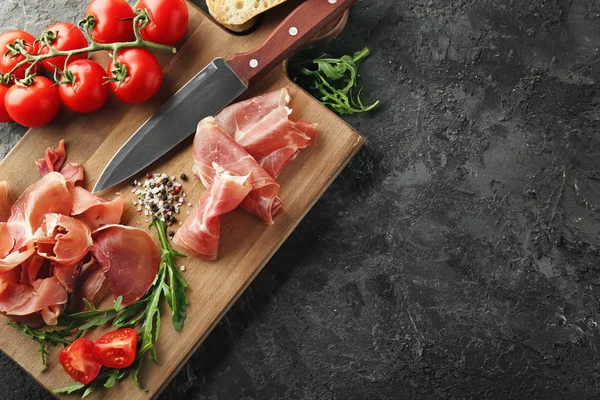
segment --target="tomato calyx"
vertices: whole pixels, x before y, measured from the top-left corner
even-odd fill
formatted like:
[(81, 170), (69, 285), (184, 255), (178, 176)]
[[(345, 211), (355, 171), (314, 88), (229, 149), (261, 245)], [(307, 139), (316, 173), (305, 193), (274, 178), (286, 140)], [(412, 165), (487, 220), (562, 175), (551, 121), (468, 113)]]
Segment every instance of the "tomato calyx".
[(13, 82), (13, 75), (11, 74), (4, 74), (0, 73), (0, 85), (10, 86)]
[(56, 77), (54, 79), (57, 84), (63, 84), (67, 85), (71, 84), (71, 85), (75, 84), (75, 83), (77, 79), (75, 75), (68, 69), (66, 69), (60, 73), (60, 78)]
[(11, 56), (11, 58), (13, 58), (19, 55), (21, 55), (25, 53), (29, 54), (27, 47), (32, 47), (28, 44), (27, 44), (25, 40), (21, 39), (16, 39), (13, 43), (6, 46), (8, 50), (4, 53), (4, 57)]
[(48, 31), (44, 31), (40, 37), (36, 42), (41, 43), (40, 51), (45, 48), (47, 47), (51, 48), (51, 44), (55, 42), (58, 36), (59, 31), (54, 31), (46, 30)]
[(137, 23), (138, 28), (140, 31), (144, 29), (150, 22), (154, 23), (154, 21), (148, 9), (137, 9), (139, 10), (135, 10), (135, 12)]
[(110, 71), (113, 78), (108, 79), (107, 82), (115, 82), (119, 83), (119, 84), (124, 82), (128, 75), (128, 70), (126, 65), (118, 63), (115, 59), (113, 67)]
[(94, 15), (88, 15), (88, 16), (79, 22), (79, 26), (86, 35), (86, 36), (91, 37), (92, 31), (93, 29), (96, 25), (97, 21)]
[(37, 77), (37, 74), (27, 74), (25, 78), (15, 80), (15, 85), (25, 87), (33, 85), (34, 82), (36, 77)]

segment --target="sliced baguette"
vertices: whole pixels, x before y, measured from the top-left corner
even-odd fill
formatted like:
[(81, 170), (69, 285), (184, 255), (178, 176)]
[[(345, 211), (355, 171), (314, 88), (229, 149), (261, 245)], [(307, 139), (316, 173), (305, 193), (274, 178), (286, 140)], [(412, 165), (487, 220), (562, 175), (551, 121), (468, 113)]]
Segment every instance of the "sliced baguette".
[(253, 27), (257, 20), (258, 15), (286, 1), (287, 0), (205, 0), (210, 13), (218, 22), (228, 29), (237, 32), (243, 32), (248, 30)]

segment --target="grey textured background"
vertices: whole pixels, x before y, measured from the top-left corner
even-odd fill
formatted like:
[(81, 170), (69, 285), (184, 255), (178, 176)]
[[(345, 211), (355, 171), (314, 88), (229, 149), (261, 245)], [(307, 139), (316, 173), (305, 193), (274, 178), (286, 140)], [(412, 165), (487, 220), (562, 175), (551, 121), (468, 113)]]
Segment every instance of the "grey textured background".
[[(600, 2), (596, 0), (374, 0), (357, 2), (344, 35), (328, 48), (336, 56), (368, 45), (374, 53), (362, 69), (366, 97), (383, 101), (379, 112), (347, 118), (369, 141), (165, 392), (163, 398), (236, 399), (591, 399), (600, 396), (599, 356), (600, 236), (598, 221), (600, 214)], [(0, 5), (0, 29), (23, 27), (37, 34), (55, 16), (75, 22), (85, 8), (85, 0), (4, 0)], [(0, 360), (0, 397), (10, 399), (50, 397), (23, 372), (3, 356)], [(1, 155), (14, 144), (23, 130), (11, 125), (0, 126)]]

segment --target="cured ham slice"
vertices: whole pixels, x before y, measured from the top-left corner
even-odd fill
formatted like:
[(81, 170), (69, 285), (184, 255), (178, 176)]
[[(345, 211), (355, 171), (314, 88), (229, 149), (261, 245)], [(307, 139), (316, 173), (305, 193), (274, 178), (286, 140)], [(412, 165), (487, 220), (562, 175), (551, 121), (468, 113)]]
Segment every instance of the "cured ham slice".
[(60, 172), (61, 169), (66, 159), (66, 151), (65, 147), (64, 140), (61, 140), (57, 149), (49, 148), (46, 150), (44, 158), (37, 161), (36, 164), (37, 167), (42, 176), (44, 176), (51, 172)]
[(93, 231), (105, 225), (118, 224), (122, 216), (124, 206), (124, 202), (120, 194), (114, 199), (110, 201), (105, 200), (95, 195), (81, 187), (76, 186), (71, 189), (73, 204), (71, 215), (76, 216), (80, 216), (89, 226)]
[(212, 261), (217, 258), (220, 233), (220, 216), (236, 209), (252, 189), (248, 181), (248, 176), (243, 177), (234, 175), (215, 165), (216, 175), (212, 184), (204, 193), (202, 197), (193, 210), (191, 215), (184, 222), (174, 237), (174, 243), (186, 252)]
[(6, 257), (11, 251), (14, 246), (14, 240), (11, 233), (9, 225), (3, 222), (0, 222), (0, 259)]
[(28, 243), (28, 245), (20, 250), (11, 252), (0, 260), (0, 273), (6, 272), (18, 266), (28, 260), (30, 256), (35, 253), (35, 249), (32, 243)]
[(118, 225), (106, 225), (93, 233), (94, 243), (90, 249), (101, 267), (111, 292), (114, 298), (123, 297), (122, 305), (129, 305), (141, 298), (148, 290), (157, 274), (160, 261), (160, 255), (151, 237), (145, 231), (135, 228)]
[(30, 284), (36, 280), (49, 277), (49, 263), (46, 259), (39, 255), (34, 253), (31, 257), (21, 264), (21, 277), (19, 283), (24, 284)]
[(87, 253), (92, 243), (91, 229), (83, 222), (74, 218), (59, 214), (52, 213), (45, 216), (45, 222), (36, 233), (34, 240), (37, 246), (37, 252), (42, 256), (63, 265), (71, 265), (76, 263), (82, 259)]
[(304, 121), (293, 121), (288, 118), (292, 111), (287, 107), (291, 99), (287, 88), (279, 90), (238, 103), (229, 106), (215, 117), (216, 123), (257, 160), (262, 167), (272, 176), (276, 178), (288, 163), (298, 156), (301, 150), (316, 142), (317, 136), (317, 125)]
[(71, 293), (75, 290), (76, 286), (77, 278), (79, 277), (82, 265), (80, 261), (71, 265), (66, 265), (54, 264), (53, 267), (54, 274), (57, 279), (66, 290)]
[(72, 207), (72, 198), (67, 187), (65, 178), (61, 174), (54, 172), (50, 172), (41, 179), (27, 188), (11, 209), (11, 215), (7, 224), (21, 225), (22, 230), (12, 225), (11, 229), (15, 243), (15, 249), (19, 249), (32, 237), (34, 232), (40, 227), (46, 214), (51, 213), (55, 213), (69, 215)]
[(72, 163), (64, 164), (66, 159), (66, 152), (64, 140), (61, 140), (57, 149), (49, 148), (46, 150), (44, 158), (37, 161), (36, 165), (41, 175), (44, 176), (51, 172), (60, 172), (66, 179), (68, 183), (73, 184), (84, 179), (84, 171), (83, 166), (77, 163)]
[(82, 308), (83, 304), (82, 299), (85, 299), (94, 305), (97, 305), (108, 292), (108, 288), (105, 283), (106, 279), (100, 266), (94, 257), (91, 257), (91, 259), (81, 267), (80, 274), (77, 278), (77, 280), (73, 296), (75, 300), (74, 309), (77, 310)]
[[(68, 296), (66, 291), (54, 276), (49, 278), (36, 280), (30, 285), (9, 283), (6, 288), (0, 295), (0, 312), (10, 317), (28, 316), (51, 306), (62, 305), (67, 304)], [(49, 313), (46, 315), (50, 320), (44, 322), (57, 323)]]
[(200, 121), (194, 142), (194, 158), (195, 162), (194, 171), (195, 175), (200, 178), (205, 187), (210, 187), (215, 177), (216, 173), (213, 163), (220, 165), (224, 170), (239, 176), (249, 176), (248, 181), (252, 188), (251, 193), (241, 202), (241, 207), (247, 211), (258, 216), (268, 224), (273, 224), (273, 217), (277, 211), (275, 199), (279, 190), (279, 186), (272, 177), (258, 164), (254, 158), (250, 155), (223, 130), (216, 123), (214, 118), (210, 117)]
[(0, 181), (0, 222), (5, 222), (9, 219), (11, 211), (10, 212), (11, 206), (8, 197), (8, 181)]
[(83, 181), (85, 176), (84, 169), (82, 165), (77, 163), (67, 163), (61, 170), (60, 172), (65, 178), (68, 183), (74, 184), (78, 182)]

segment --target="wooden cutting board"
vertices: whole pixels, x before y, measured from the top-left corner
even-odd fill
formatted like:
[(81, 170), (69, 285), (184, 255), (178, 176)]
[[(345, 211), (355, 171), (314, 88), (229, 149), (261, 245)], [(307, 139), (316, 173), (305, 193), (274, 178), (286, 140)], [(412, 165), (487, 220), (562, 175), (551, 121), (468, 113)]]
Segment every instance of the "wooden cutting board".
[[(126, 398), (131, 400), (156, 397), (188, 359), (249, 284), (260, 271), (362, 145), (364, 139), (348, 125), (313, 98), (290, 82), (282, 66), (268, 76), (247, 95), (251, 96), (287, 86), (291, 87), (294, 94), (292, 102), (293, 118), (318, 122), (320, 134), (317, 144), (304, 151), (286, 169), (278, 179), (284, 212), (277, 216), (275, 226), (266, 226), (258, 219), (238, 209), (223, 218), (218, 262), (210, 262), (190, 257), (180, 263), (186, 266), (184, 276), (189, 285), (190, 306), (184, 328), (179, 334), (172, 329), (169, 310), (163, 310), (161, 337), (156, 345), (160, 365), (155, 365), (148, 359), (140, 375), (142, 383), (149, 391), (145, 393), (139, 391), (128, 377), (110, 390), (100, 390), (95, 396), (109, 399)], [(40, 178), (33, 161), (41, 157), (48, 146), (55, 146), (61, 138), (66, 140), (69, 161), (84, 163), (86, 174), (85, 186), (90, 189), (111, 157), (133, 132), (168, 98), (215, 57), (227, 56), (257, 47), (295, 4), (287, 4), (268, 14), (259, 29), (246, 36), (234, 36), (221, 28), (199, 9), (190, 4), (190, 25), (188, 33), (175, 56), (160, 56), (165, 68), (164, 82), (160, 93), (152, 101), (136, 106), (128, 106), (112, 98), (100, 112), (82, 117), (65, 111), (49, 126), (30, 130), (0, 165), (0, 180), (9, 180), (11, 201), (15, 200), (27, 186)], [(0, 349), (25, 369), (41, 384), (50, 390), (74, 383), (62, 370), (56, 358), (62, 346), (51, 348), (48, 367), (43, 370), (36, 344), (6, 324), (7, 319), (0, 315)], [(178, 176), (183, 172), (191, 176), (192, 158), (190, 138), (151, 167), (150, 171)], [(112, 199), (118, 191), (127, 198), (123, 223), (142, 227), (147, 226), (144, 216), (138, 216), (132, 203), (133, 197), (128, 184), (101, 193), (103, 197)], [(188, 194), (187, 200), (194, 203), (199, 199), (204, 189), (199, 181), (191, 178), (184, 187)], [(93, 341), (104, 332), (96, 330), (87, 334)]]

